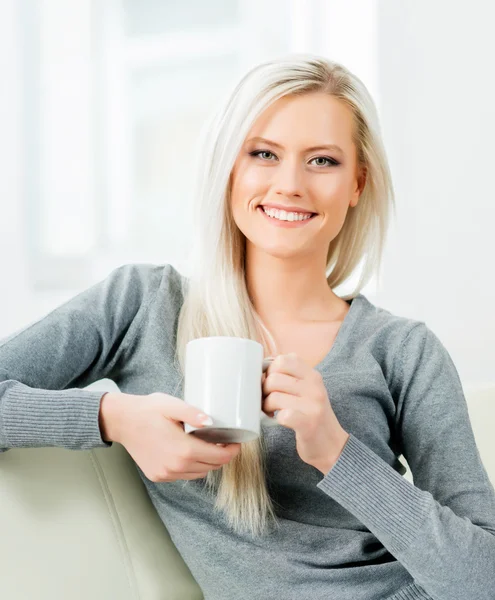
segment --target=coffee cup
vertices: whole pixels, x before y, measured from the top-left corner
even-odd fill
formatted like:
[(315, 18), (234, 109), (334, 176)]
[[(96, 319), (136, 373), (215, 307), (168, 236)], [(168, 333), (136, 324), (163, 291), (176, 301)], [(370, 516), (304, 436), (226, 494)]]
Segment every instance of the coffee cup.
[(197, 408), (211, 417), (214, 423), (208, 426), (196, 427), (184, 422), (184, 431), (209, 442), (220, 443), (234, 443), (250, 441), (259, 437), (261, 424), (269, 427), (279, 425), (276, 418), (267, 416), (262, 410), (262, 375), (274, 358), (263, 358), (264, 351), (262, 345), (256, 341), (244, 338), (224, 336), (212, 336), (193, 339), (186, 345), (184, 399), (186, 403)]

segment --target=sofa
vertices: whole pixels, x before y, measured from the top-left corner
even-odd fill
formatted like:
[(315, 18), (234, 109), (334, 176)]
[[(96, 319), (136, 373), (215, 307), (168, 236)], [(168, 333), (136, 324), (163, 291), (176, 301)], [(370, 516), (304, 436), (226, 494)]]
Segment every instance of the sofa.
[[(201, 590), (178, 552), (150, 500), (131, 458), (122, 445), (115, 442), (111, 448), (77, 451), (58, 448), (35, 448), (13, 449), (0, 454), (0, 597), (11, 600), (199, 600), (203, 598)], [(480, 454), (491, 481), (495, 485), (495, 384), (465, 389), (469, 412)], [(405, 476), (412, 481), (409, 469)]]

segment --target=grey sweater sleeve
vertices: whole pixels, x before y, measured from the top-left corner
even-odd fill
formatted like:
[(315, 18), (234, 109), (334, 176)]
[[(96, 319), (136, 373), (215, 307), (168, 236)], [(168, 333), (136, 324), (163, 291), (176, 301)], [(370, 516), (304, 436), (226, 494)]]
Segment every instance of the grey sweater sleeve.
[(402, 441), (402, 453), (410, 466), (415, 485), (404, 478), (362, 442), (351, 435), (338, 461), (317, 486), (360, 519), (404, 566), (423, 589), (435, 600), (493, 600), (495, 596), (495, 494), (477, 448), (460, 379), (450, 355), (438, 338), (424, 323), (420, 322), (410, 330), (403, 343), (399, 356), (394, 395), (397, 406), (396, 427)]
[(0, 340), (0, 452), (16, 447), (38, 447), (57, 446), (69, 449), (86, 449), (112, 446), (101, 438), (99, 426), (99, 411), (101, 398), (105, 392), (80, 389), (100, 379), (111, 378), (122, 351), (135, 331), (139, 318), (152, 298), (163, 269), (153, 265), (128, 264), (114, 269), (107, 277), (66, 302), (44, 317), (7, 337)]

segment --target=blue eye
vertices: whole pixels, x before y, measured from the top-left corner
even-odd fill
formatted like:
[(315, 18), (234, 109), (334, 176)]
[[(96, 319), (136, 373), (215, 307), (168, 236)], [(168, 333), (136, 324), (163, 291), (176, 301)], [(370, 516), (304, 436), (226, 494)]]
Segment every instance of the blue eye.
[[(318, 156), (320, 157), (316, 157), (311, 161), (319, 160), (323, 159), (327, 164), (320, 164), (316, 166), (323, 166), (321, 167), (330, 166), (336, 166), (340, 164), (339, 162), (334, 159), (330, 157), (322, 156)], [(275, 156), (271, 151), (263, 150), (254, 151), (249, 153), (251, 157), (252, 156), (261, 157), (260, 155), (265, 154), (272, 155), (270, 156)], [(262, 160), (269, 160), (271, 159), (266, 159), (262, 158)]]

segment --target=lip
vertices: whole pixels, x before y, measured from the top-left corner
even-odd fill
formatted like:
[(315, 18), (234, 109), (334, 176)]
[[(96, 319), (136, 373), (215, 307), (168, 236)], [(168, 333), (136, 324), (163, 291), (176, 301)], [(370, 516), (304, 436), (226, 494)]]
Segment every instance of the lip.
[(276, 227), (289, 228), (297, 228), (306, 226), (308, 223), (312, 222), (316, 215), (314, 214), (309, 218), (304, 220), (296, 221), (282, 221), (271, 217), (267, 215), (263, 209), (262, 205), (258, 205), (256, 210), (261, 213), (262, 218), (268, 220), (272, 225)]
[(279, 210), (283, 210), (286, 212), (296, 212), (306, 214), (317, 214), (312, 211), (308, 211), (308, 210), (301, 207), (295, 206), (286, 206), (273, 203), (264, 203), (266, 204), (261, 204), (258, 206), (263, 206), (269, 208), (273, 208)]

